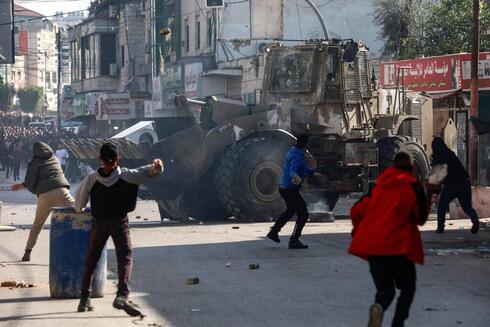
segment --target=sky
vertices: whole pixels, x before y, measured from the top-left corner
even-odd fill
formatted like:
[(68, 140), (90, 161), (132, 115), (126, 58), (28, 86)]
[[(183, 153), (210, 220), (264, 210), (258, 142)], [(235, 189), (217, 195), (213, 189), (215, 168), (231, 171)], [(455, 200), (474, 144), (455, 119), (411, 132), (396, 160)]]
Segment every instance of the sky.
[(54, 14), (59, 11), (70, 12), (82, 9), (86, 9), (90, 4), (90, 0), (15, 0), (15, 3), (22, 6), (27, 8), (38, 12), (44, 15), (50, 15)]

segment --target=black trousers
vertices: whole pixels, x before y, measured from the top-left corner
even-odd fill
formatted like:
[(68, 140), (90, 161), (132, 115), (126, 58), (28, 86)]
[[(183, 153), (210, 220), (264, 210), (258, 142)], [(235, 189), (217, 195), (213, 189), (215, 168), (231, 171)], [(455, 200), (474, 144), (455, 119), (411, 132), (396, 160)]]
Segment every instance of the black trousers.
[(279, 218), (272, 228), (273, 231), (278, 232), (282, 229), (289, 220), (296, 214), (297, 218), (295, 228), (291, 239), (298, 239), (301, 235), (303, 229), (309, 217), (309, 216), (306, 204), (299, 191), (299, 190), (288, 189), (284, 188), (280, 188), (279, 191), (281, 196), (286, 203), (287, 209)]
[(81, 295), (86, 296), (90, 295), (90, 287), (92, 276), (107, 240), (111, 236), (114, 242), (117, 259), (118, 269), (118, 287), (117, 296), (129, 296), (129, 284), (131, 275), (132, 261), (132, 247), (130, 238), (128, 216), (122, 220), (104, 220), (94, 221), (90, 232), (88, 252), (85, 261), (85, 267), (82, 284)]
[(20, 179), (20, 161), (14, 161), (13, 163), (13, 167), (14, 181), (17, 181), (15, 180)]
[(377, 290), (375, 297), (375, 302), (381, 305), (385, 312), (392, 302), (395, 296), (396, 288), (400, 290), (400, 294), (397, 301), (395, 315), (392, 324), (393, 327), (404, 326), (404, 321), (408, 318), (410, 308), (415, 294), (416, 286), (416, 273), (415, 264), (403, 256), (370, 256), (368, 259), (373, 280)]
[(470, 218), (473, 223), (477, 223), (479, 218), (476, 212), (472, 206), (472, 197), (471, 184), (469, 179), (463, 181), (456, 185), (444, 186), (440, 194), (437, 211), (438, 221), (438, 229), (444, 229), (445, 225), (445, 216), (450, 203), (453, 199), (457, 198), (463, 210)]

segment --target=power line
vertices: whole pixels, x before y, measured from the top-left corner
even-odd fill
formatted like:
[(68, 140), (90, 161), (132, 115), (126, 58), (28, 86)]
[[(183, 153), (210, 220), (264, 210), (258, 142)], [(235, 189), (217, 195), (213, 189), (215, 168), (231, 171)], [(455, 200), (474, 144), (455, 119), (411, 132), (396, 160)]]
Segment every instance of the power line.
[(48, 18), (62, 16), (71, 14), (76, 13), (84, 12), (88, 10), (86, 9), (84, 10), (79, 10), (63, 13), (59, 13), (51, 15), (44, 15), (41, 17), (36, 17), (28, 19), (10, 22), (5, 23), (1, 23), (0, 26), (11, 25), (19, 24), (23, 23), (30, 22), (38, 20), (44, 20)]

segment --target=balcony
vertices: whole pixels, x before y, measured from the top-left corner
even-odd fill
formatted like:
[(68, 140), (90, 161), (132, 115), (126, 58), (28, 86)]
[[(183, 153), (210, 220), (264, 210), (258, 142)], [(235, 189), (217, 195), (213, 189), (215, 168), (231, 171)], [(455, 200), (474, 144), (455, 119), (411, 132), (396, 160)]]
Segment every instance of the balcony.
[(81, 93), (96, 92), (116, 91), (119, 85), (119, 81), (117, 76), (102, 76), (78, 81), (73, 81), (72, 84), (74, 89), (77, 94)]

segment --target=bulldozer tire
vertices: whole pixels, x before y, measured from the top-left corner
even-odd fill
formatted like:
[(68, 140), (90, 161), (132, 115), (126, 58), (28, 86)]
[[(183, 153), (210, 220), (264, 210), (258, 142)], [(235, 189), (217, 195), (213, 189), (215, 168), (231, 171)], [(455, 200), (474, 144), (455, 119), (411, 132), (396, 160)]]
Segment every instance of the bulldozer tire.
[(209, 170), (196, 184), (193, 190), (188, 192), (184, 196), (184, 207), (190, 217), (201, 220), (212, 221), (226, 220), (229, 216), (229, 215), (226, 209), (221, 202), (219, 198), (219, 194), (216, 189), (216, 184), (214, 180), (214, 173), (216, 170), (216, 166), (212, 166)]
[(379, 163), (379, 174), (381, 174), (383, 170), (391, 166), (395, 156), (399, 151), (404, 151), (408, 153), (412, 156), (414, 162), (416, 175), (422, 180), (429, 174), (430, 168), (430, 161), (423, 147), (416, 138), (408, 136), (395, 136), (393, 137), (387, 137), (382, 139), (377, 142)]
[(222, 202), (230, 215), (242, 221), (250, 222), (271, 221), (278, 217), (285, 209), (285, 205), (279, 193), (279, 183), (283, 172), (282, 165), (289, 146), (277, 140), (256, 137), (244, 140), (229, 147), (222, 155), (216, 177), (217, 188)]

